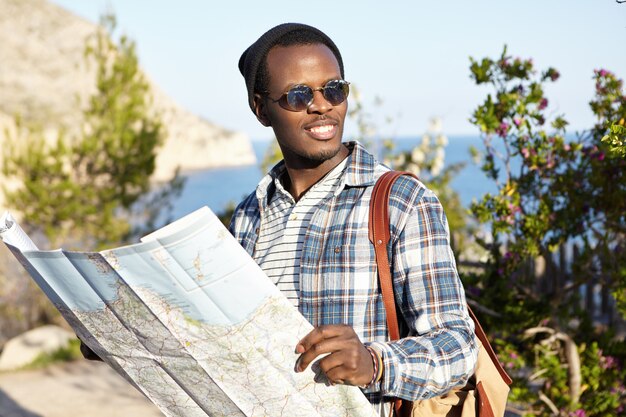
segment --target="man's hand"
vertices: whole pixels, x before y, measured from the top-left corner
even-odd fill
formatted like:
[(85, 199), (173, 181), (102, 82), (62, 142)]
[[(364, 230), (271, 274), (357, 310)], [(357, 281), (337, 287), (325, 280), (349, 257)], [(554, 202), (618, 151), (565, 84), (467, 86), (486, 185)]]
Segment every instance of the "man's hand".
[(320, 355), (329, 354), (318, 362), (320, 367), (330, 382), (336, 384), (345, 384), (359, 386), (365, 386), (371, 382), (374, 370), (372, 358), (368, 350), (361, 342), (352, 327), (344, 325), (326, 325), (315, 328), (296, 345), (296, 352), (301, 354), (296, 363), (296, 372), (301, 372)]

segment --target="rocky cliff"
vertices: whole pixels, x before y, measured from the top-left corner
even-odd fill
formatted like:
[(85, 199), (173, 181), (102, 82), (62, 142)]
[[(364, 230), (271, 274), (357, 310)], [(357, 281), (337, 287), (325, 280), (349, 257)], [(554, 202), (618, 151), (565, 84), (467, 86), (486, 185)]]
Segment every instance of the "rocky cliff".
[[(96, 31), (96, 25), (44, 0), (0, 0), (0, 153), (6, 128), (12, 124), (14, 115), (20, 115), (24, 121), (33, 122), (51, 131), (63, 126), (70, 131), (79, 130), (81, 122), (81, 109), (95, 89), (95, 65), (86, 65), (84, 57), (85, 39)], [(179, 165), (183, 171), (222, 166), (242, 165), (256, 163), (250, 140), (243, 134), (225, 130), (185, 110), (152, 84), (154, 108), (161, 115), (167, 134), (166, 141), (159, 154), (154, 181), (168, 180)]]

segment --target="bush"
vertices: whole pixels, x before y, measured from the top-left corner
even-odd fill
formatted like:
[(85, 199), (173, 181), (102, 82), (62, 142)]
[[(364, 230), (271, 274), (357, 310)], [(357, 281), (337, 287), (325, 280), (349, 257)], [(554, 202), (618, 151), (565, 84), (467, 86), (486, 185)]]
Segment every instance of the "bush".
[[(485, 316), (484, 321), (495, 337), (505, 363), (515, 378), (511, 399), (520, 406), (523, 415), (596, 416), (613, 416), (617, 407), (626, 401), (624, 362), (626, 355), (623, 343), (613, 337), (608, 322), (603, 323), (581, 304), (581, 293), (598, 285), (608, 288), (618, 302), (617, 311), (626, 316), (626, 257), (622, 255), (626, 248), (626, 164), (620, 127), (626, 115), (626, 97), (621, 80), (607, 70), (595, 70), (596, 93), (589, 104), (598, 121), (589, 130), (572, 137), (566, 134), (567, 122), (563, 116), (548, 116), (549, 100), (544, 95), (544, 84), (558, 80), (559, 72), (551, 67), (538, 74), (531, 59), (508, 57), (506, 48), (498, 59), (471, 60), (471, 72), (476, 84), (489, 84), (493, 90), (473, 114), (472, 121), (480, 130), (485, 146), (481, 168), (488, 178), (497, 184), (498, 193), (486, 195), (470, 207), (477, 220), (491, 228), (491, 240), (482, 242), (491, 255), (485, 271), (466, 278), (485, 311), (499, 311), (498, 317)], [(537, 259), (554, 268), (554, 252), (563, 244), (576, 244), (580, 251), (570, 258), (566, 280), (547, 288), (539, 287), (536, 271), (527, 267), (528, 260)]]

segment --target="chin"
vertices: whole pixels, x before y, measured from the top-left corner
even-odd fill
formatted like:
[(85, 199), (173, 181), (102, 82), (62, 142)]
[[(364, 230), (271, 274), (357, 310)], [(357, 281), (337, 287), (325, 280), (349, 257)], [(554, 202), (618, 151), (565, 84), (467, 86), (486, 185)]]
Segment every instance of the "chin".
[(342, 142), (340, 141), (336, 143), (334, 141), (329, 143), (322, 149), (313, 150), (301, 156), (313, 162), (322, 163), (332, 159), (341, 151)]

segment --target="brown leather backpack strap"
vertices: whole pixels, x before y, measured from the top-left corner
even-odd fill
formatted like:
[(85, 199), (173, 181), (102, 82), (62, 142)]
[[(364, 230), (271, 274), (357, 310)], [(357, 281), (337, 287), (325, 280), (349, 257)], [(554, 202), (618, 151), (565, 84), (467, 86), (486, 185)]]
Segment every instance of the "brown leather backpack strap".
[(379, 178), (374, 187), (370, 203), (369, 220), (369, 237), (374, 246), (380, 286), (386, 312), (387, 324), (391, 340), (397, 340), (400, 336), (394, 296), (393, 285), (390, 271), (389, 258), (387, 251), (387, 245), (390, 239), (390, 234), (388, 206), (391, 187), (395, 181), (403, 173), (395, 171), (388, 171)]
[[(393, 286), (387, 250), (387, 245), (390, 239), (390, 228), (388, 207), (391, 188), (396, 179), (403, 175), (416, 176), (408, 172), (390, 171), (383, 174), (376, 183), (372, 192), (369, 215), (369, 239), (374, 244), (380, 286), (386, 313), (388, 330), (391, 340), (396, 340), (400, 338)], [(395, 416), (408, 416), (412, 407), (412, 402), (396, 399), (394, 402)]]

